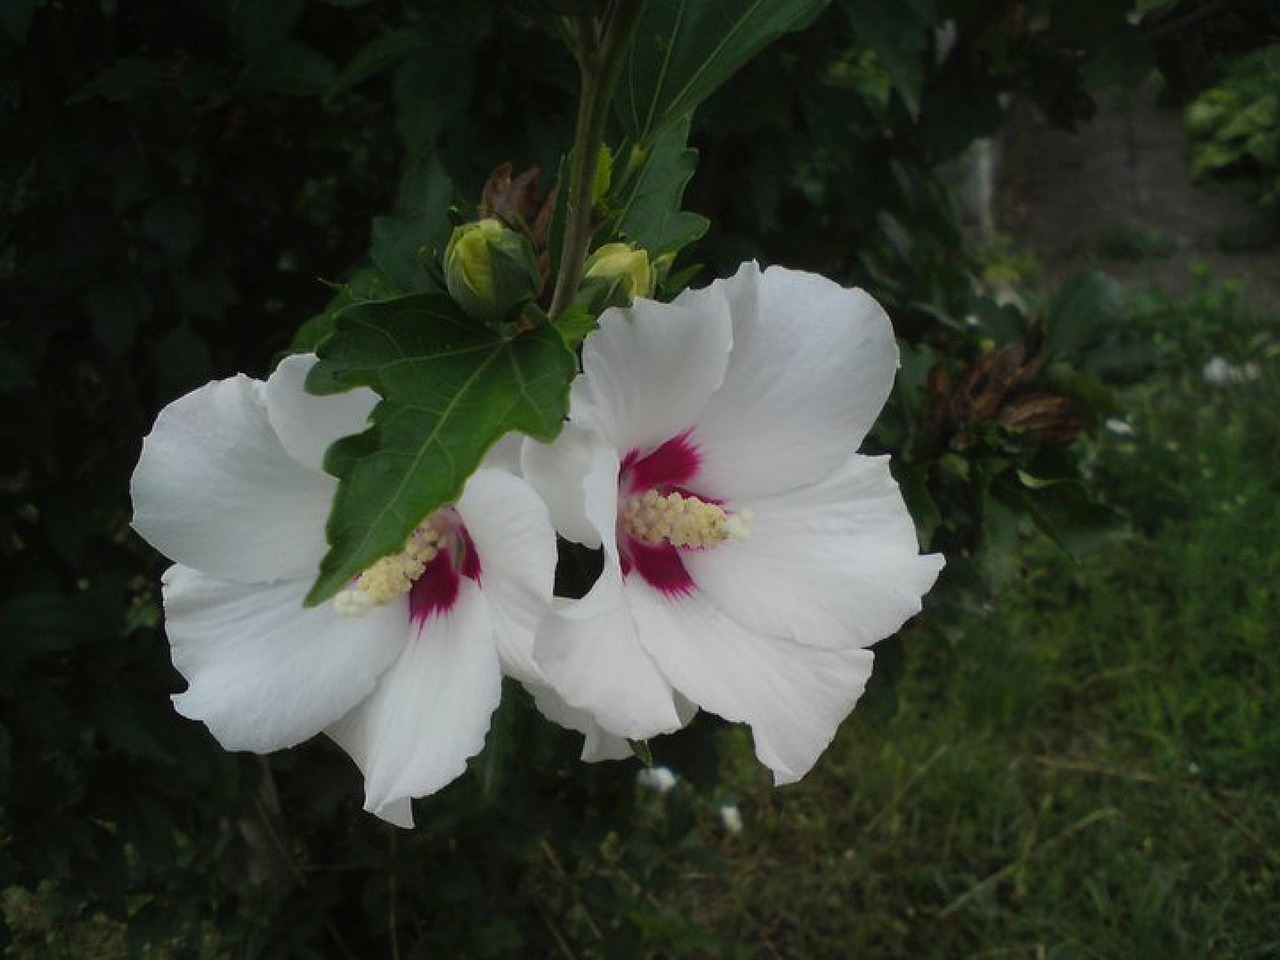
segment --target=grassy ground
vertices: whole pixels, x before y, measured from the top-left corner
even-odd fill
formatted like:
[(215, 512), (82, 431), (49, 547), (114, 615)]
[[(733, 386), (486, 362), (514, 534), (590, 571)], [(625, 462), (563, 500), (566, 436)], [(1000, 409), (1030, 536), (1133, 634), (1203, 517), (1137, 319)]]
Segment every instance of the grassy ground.
[[(715, 933), (714, 945), (693, 946), (673, 921), (670, 949), (654, 955), (792, 958), (1280, 958), (1280, 477), (1280, 385), (1274, 329), (1238, 316), (1233, 295), (1208, 289), (1178, 306), (1152, 299), (1139, 307), (1161, 372), (1122, 395), (1128, 418), (1100, 441), (1092, 460), (1099, 482), (1131, 520), (1132, 529), (1078, 563), (1041, 541), (1027, 539), (1018, 558), (1023, 574), (984, 611), (947, 633), (917, 631), (904, 646), (905, 671), (895, 690), (896, 710), (859, 709), (810, 778), (796, 787), (774, 790), (751, 759), (745, 739), (732, 750), (724, 791), (737, 799), (746, 828), (737, 838), (704, 831), (728, 858), (714, 873), (686, 870), (663, 907)], [(1258, 379), (1213, 386), (1199, 372), (1214, 344), (1238, 364), (1256, 357)]]

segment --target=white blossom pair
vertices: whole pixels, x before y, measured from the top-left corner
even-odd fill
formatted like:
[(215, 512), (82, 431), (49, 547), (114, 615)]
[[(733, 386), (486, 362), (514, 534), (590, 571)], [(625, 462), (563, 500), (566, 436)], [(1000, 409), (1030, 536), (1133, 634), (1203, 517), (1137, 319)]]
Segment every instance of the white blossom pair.
[[(400, 825), (411, 824), (410, 798), (432, 793), (459, 775), (482, 746), (505, 672), (527, 685), (549, 718), (586, 734), (585, 758), (625, 756), (627, 743), (680, 728), (701, 708), (751, 725), (758, 754), (780, 783), (798, 779), (812, 766), (860, 695), (872, 668), (869, 647), (914, 615), (942, 565), (940, 556), (919, 556), (914, 528), (884, 459), (855, 454), (892, 385), (897, 356), (888, 319), (871, 297), (811, 274), (747, 264), (734, 277), (662, 304), (639, 299), (630, 310), (608, 310), (584, 345), (582, 374), (572, 388), (569, 423), (554, 444), (502, 442), (469, 480), (458, 502), (424, 519), (399, 555), (377, 562), (334, 599), (311, 609), (302, 604), (325, 548), (323, 533), (336, 482), (319, 468), (329, 442), (362, 429), (377, 397), (365, 389), (334, 397), (312, 397), (301, 385), (313, 358), (289, 357), (264, 384), (242, 376), (209, 384), (166, 407), (146, 441), (133, 483), (135, 529), (176, 563), (164, 576), (165, 615), (175, 665), (190, 685), (174, 698), (179, 713), (203, 721), (226, 748), (267, 752), (326, 732), (354, 757), (366, 777), (366, 809)], [(556, 534), (604, 552), (604, 571), (582, 600), (552, 599)]]

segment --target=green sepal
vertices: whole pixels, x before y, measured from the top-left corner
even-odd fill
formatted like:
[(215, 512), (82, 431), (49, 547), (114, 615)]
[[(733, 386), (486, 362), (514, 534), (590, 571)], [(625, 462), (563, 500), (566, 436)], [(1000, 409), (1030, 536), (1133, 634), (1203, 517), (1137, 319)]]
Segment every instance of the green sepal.
[(634, 756), (638, 758), (643, 765), (650, 768), (654, 766), (654, 759), (648, 740), (628, 740), (628, 744), (631, 749)]
[(580, 306), (572, 304), (553, 321), (554, 326), (568, 346), (573, 347), (580, 343), (586, 336), (598, 327), (597, 317)]

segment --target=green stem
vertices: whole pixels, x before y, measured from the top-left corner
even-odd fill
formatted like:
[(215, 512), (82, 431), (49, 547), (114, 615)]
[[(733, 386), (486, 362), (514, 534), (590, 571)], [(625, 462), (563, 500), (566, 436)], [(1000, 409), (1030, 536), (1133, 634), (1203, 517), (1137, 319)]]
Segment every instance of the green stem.
[(607, 10), (599, 25), (594, 21), (582, 20), (574, 24), (574, 45), (581, 78), (581, 91), (571, 158), (565, 210), (565, 227), (556, 285), (548, 315), (555, 319), (569, 305), (579, 285), (593, 230), (592, 206), (595, 175), (613, 94), (621, 70), (624, 52), (645, 0), (616, 0)]

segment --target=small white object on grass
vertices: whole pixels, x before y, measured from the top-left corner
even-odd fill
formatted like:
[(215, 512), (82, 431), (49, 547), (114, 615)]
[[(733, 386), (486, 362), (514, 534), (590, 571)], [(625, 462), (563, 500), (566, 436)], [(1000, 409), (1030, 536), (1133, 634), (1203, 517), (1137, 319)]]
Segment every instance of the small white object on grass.
[(1250, 361), (1239, 365), (1231, 363), (1221, 356), (1214, 356), (1202, 367), (1202, 377), (1205, 382), (1214, 386), (1220, 386), (1257, 380), (1261, 374), (1261, 369), (1257, 363)]
[(675, 787), (678, 781), (677, 775), (669, 768), (665, 766), (644, 767), (637, 772), (636, 781), (639, 786), (652, 790), (660, 794), (665, 794)]
[(1104, 428), (1110, 433), (1114, 435), (1123, 437), (1134, 436), (1136, 432), (1133, 426), (1125, 419), (1118, 417), (1112, 417), (1104, 420)]
[(736, 803), (724, 803), (719, 808), (719, 818), (722, 827), (727, 834), (733, 836), (740, 835), (743, 831), (743, 821), (741, 813)]

